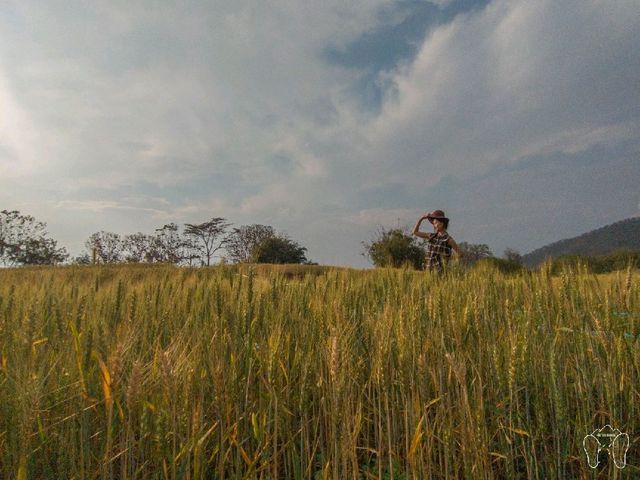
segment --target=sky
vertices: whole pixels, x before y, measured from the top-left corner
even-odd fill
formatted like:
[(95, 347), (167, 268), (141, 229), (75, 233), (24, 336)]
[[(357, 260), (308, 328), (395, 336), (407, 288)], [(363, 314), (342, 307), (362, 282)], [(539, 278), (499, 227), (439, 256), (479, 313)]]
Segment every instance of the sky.
[(0, 209), (16, 209), (47, 223), (50, 236), (78, 256), (92, 232), (150, 233), (168, 223), (198, 223), (222, 216), (235, 225), (269, 224), (307, 248), (307, 258), (323, 264), (369, 268), (362, 243), (371, 240), (380, 228), (403, 228), (409, 233), (421, 214), (440, 208), (451, 218), (449, 232), (457, 242), (485, 243), (499, 256), (507, 246), (523, 253), (640, 213), (640, 5), (637, 0), (304, 0), (180, 0), (92, 0), (5, 0), (0, 11)]

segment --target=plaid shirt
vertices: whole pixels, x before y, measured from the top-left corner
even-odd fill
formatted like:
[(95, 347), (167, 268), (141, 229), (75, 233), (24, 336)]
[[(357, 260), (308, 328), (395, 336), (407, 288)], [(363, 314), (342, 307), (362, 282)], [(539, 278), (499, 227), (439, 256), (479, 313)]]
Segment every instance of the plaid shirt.
[(443, 271), (443, 263), (442, 258), (443, 256), (448, 259), (451, 255), (452, 249), (448, 242), (450, 236), (446, 233), (439, 235), (434, 233), (427, 239), (426, 266), (427, 269), (436, 269), (439, 271)]

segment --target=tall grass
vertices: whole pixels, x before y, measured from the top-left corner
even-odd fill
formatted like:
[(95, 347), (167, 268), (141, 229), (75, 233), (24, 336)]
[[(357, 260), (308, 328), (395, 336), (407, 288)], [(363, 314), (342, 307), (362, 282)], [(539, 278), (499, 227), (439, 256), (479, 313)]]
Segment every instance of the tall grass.
[(153, 266), (22, 268), (0, 271), (0, 477), (5, 478), (121, 479), (126, 478), (368, 479), (443, 478), (494, 479), (511, 478), (592, 478), (582, 448), (583, 436), (608, 423), (631, 435), (628, 466), (619, 472), (603, 453), (599, 470), (611, 476), (640, 475), (638, 456), (640, 342), (638, 274), (631, 271), (597, 277), (577, 268), (552, 278), (548, 266), (539, 272), (508, 277), (488, 267), (466, 273), (453, 271), (444, 276), (398, 270), (361, 271), (315, 267), (293, 270), (230, 266), (207, 269), (183, 269)]

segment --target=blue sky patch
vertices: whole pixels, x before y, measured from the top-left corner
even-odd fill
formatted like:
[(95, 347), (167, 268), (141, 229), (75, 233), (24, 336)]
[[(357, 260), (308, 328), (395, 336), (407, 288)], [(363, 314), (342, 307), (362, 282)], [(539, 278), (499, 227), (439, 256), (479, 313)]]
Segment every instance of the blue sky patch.
[(335, 65), (361, 70), (362, 74), (352, 87), (352, 91), (356, 97), (360, 99), (363, 106), (375, 110), (381, 105), (388, 83), (380, 78), (380, 73), (391, 71), (403, 62), (410, 61), (415, 55), (430, 31), (440, 25), (449, 23), (459, 14), (477, 11), (485, 7), (491, 0), (456, 0), (442, 9), (436, 5), (424, 0), (401, 0), (392, 6), (381, 10), (378, 15), (379, 23), (377, 29), (365, 33), (344, 47), (329, 46), (323, 53), (328, 62)]

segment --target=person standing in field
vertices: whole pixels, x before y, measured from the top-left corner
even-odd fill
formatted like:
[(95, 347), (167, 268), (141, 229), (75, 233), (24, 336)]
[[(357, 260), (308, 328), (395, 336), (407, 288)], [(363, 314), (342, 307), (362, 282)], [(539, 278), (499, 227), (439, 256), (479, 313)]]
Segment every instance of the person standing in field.
[[(451, 250), (455, 251), (458, 256), (462, 258), (463, 255), (454, 239), (447, 232), (449, 221), (442, 210), (435, 210), (422, 216), (417, 222), (412, 233), (414, 235), (427, 240), (426, 269), (433, 269), (442, 272), (444, 267), (444, 263), (451, 257)], [(434, 231), (433, 233), (420, 232), (420, 225), (425, 219), (432, 223)]]

